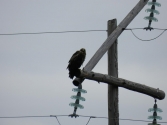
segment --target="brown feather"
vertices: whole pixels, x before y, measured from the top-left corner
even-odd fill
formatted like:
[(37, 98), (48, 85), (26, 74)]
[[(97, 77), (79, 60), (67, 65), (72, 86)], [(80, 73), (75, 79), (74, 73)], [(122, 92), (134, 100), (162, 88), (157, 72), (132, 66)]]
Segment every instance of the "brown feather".
[(75, 52), (72, 56), (69, 61), (69, 63), (67, 67), (67, 68), (69, 71), (69, 76), (72, 80), (75, 75), (76, 70), (80, 68), (84, 61), (86, 56), (86, 50), (82, 48), (83, 49), (79, 49), (81, 50)]

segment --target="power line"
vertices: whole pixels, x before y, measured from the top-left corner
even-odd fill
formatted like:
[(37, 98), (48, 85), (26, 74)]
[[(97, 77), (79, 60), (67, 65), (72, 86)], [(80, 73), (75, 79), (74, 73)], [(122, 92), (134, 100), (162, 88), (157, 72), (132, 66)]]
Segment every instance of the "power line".
[(90, 116), (78, 115), (81, 117), (86, 117), (97, 118), (101, 118), (108, 119), (108, 117), (100, 117), (94, 116)]
[(123, 28), (123, 30), (130, 30), (134, 36), (138, 39), (142, 41), (151, 41), (156, 39), (162, 35), (167, 29), (154, 28), (151, 30), (155, 30), (153, 29), (158, 30), (163, 30), (162, 33), (159, 33), (161, 34), (156, 37), (151, 39), (145, 40), (140, 38), (136, 35), (135, 34), (132, 30), (144, 29), (143, 30), (145, 29), (143, 28), (135, 28), (127, 29)]
[(105, 30), (81, 30), (79, 31), (66, 31), (52, 32), (42, 32), (28, 33), (10, 33), (4, 34), (0, 34), (1, 36), (4, 35), (31, 35), (44, 34), (53, 34), (60, 33), (58, 34), (63, 33), (75, 33), (88, 32), (98, 32), (107, 31)]
[(6, 119), (11, 118), (34, 118), (47, 117), (51, 117), (49, 116), (16, 116), (12, 117), (0, 117), (2, 120), (2, 118)]
[(90, 117), (86, 125), (88, 125), (90, 121), (91, 117)]
[(136, 30), (143, 29), (145, 28), (123, 28), (123, 30)]
[(134, 32), (131, 30), (132, 34), (138, 39), (142, 41), (151, 41), (156, 39), (162, 35), (166, 30), (165, 30), (161, 33), (159, 33), (161, 34), (156, 37), (151, 39), (145, 40), (142, 39), (136, 36)]
[(160, 30), (167, 30), (167, 29), (165, 29), (155, 28), (153, 29)]
[[(57, 120), (59, 124), (60, 125), (61, 125), (60, 122), (57, 117), (66, 117), (64, 116), (68, 117), (66, 116), (71, 117), (68, 115), (52, 115), (48, 116), (21, 116), (7, 117), (0, 117), (0, 119), (1, 119), (5, 118), (3, 119), (7, 118), (5, 119), (16, 118), (35, 118), (50, 117), (55, 117)], [(86, 125), (90, 122), (91, 118), (99, 118), (108, 119), (108, 117), (104, 117), (92, 116), (78, 115), (80, 117), (89, 117), (89, 119)], [(141, 120), (131, 119), (127, 119), (119, 118), (119, 120), (133, 121), (138, 122), (151, 122), (153, 121)], [(167, 122), (157, 122), (160, 123), (167, 123)], [(117, 119), (115, 118), (110, 118), (113, 119)]]
[(60, 124), (58, 125), (61, 125), (57, 117), (54, 118), (56, 118), (58, 123)]
[[(133, 121), (146, 122), (151, 122), (153, 121), (141, 120), (129, 119), (118, 119), (121, 120)], [(167, 123), (167, 122), (157, 122), (160, 123)]]
[[(141, 29), (146, 30), (143, 28), (123, 28), (123, 30), (139, 30)], [(167, 29), (155, 28), (151, 29), (154, 30), (167, 30)]]
[[(28, 33), (14, 33), (0, 34), (0, 36), (17, 35), (31, 35), (46, 34), (54, 34), (69, 33), (76, 33), (91, 32), (103, 32), (108, 30), (79, 30), (77, 31), (65, 31), (51, 32), (42, 32)], [(163, 32), (159, 35), (156, 37), (151, 39), (145, 40), (140, 38), (136, 35), (135, 34), (132, 30), (137, 30), (141, 29), (139, 30), (143, 29), (144, 31), (144, 28), (123, 28), (123, 30), (130, 30), (134, 36), (138, 39), (142, 41), (151, 41), (156, 39), (162, 35), (167, 29), (154, 28), (151, 30), (163, 30)]]

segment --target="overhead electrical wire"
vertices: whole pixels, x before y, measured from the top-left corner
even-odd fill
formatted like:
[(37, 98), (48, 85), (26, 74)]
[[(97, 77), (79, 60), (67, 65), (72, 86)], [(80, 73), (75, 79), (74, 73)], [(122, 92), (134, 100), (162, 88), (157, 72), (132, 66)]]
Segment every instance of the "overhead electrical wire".
[(58, 123), (60, 124), (58, 125), (61, 125), (57, 117), (54, 118), (56, 118)]
[(138, 39), (142, 41), (151, 41), (156, 39), (162, 35), (167, 29), (154, 28), (151, 30), (155, 30), (153, 29), (158, 30), (163, 30), (159, 35), (151, 39), (149, 39), (145, 40), (140, 38), (136, 35), (135, 34), (132, 30), (143, 29), (144, 31), (144, 28), (134, 28), (130, 29), (122, 29), (125, 30), (130, 30), (134, 36)]
[(156, 37), (151, 39), (149, 39), (145, 40), (140, 38), (136, 36), (134, 32), (131, 30), (132, 34), (138, 39), (142, 41), (151, 41), (156, 39), (162, 35), (166, 30), (165, 30), (161, 33), (159, 33), (161, 34)]
[[(1, 36), (5, 35), (3, 36), (8, 35), (30, 35), (45, 34), (54, 34), (59, 33), (57, 34), (62, 33), (75, 33), (90, 32), (101, 32), (106, 31), (107, 33), (107, 30), (73, 30), (75, 31), (72, 30), (70, 31), (57, 31), (53, 32), (55, 31), (51, 32), (31, 32), (27, 33), (29, 32), (25, 33), (27, 32), (19, 33), (0, 33)], [(134, 30), (143, 29), (145, 28), (123, 28), (123, 30)], [(165, 30), (166, 32), (167, 29), (154, 28), (152, 29), (159, 30)]]
[(58, 33), (56, 34), (65, 33), (75, 33), (88, 32), (98, 32), (107, 31), (105, 30), (80, 30), (78, 31), (65, 31), (51, 32), (41, 32), (27, 33), (12, 33), (0, 34), (2, 36), (3, 36), (7, 35), (5, 36), (10, 35), (31, 35), (44, 34), (54, 34)]
[[(0, 35), (0, 36), (4, 36), (15, 35), (31, 35), (46, 34), (54, 34), (69, 33), (82, 33), (86, 32), (84, 33), (89, 32), (102, 32), (106, 31), (106, 32), (109, 30), (77, 30), (79, 31), (75, 30), (77, 31), (65, 31), (51, 32), (41, 32), (27, 33), (9, 33), (3, 34), (5, 33), (1, 34)], [(156, 39), (162, 35), (167, 29), (154, 28), (151, 30), (163, 30), (162, 33), (159, 33), (161, 34), (151, 39), (149, 39), (145, 40), (138, 37), (132, 30), (137, 30), (141, 29), (139, 30), (143, 29), (144, 31), (144, 28), (124, 28), (121, 30), (130, 30), (134, 36), (138, 39), (142, 41), (151, 41)]]
[(8, 119), (13, 118), (11, 119), (16, 118), (36, 118), (47, 117), (51, 117), (49, 116), (14, 116), (12, 117), (0, 117), (2, 119), (3, 118), (4, 119)]
[(88, 125), (91, 119), (91, 116), (86, 124), (87, 125)]
[[(66, 116), (71, 117), (68, 115), (51, 115), (49, 116), (21, 116), (7, 117), (0, 117), (0, 119), (4, 119), (17, 118), (37, 118), (48, 117), (46, 118), (51, 117), (55, 117), (57, 120), (59, 124), (60, 125), (61, 125), (59, 119), (58, 121), (58, 117), (62, 117)], [(88, 121), (86, 125), (90, 122), (91, 118), (99, 118), (108, 119), (108, 117), (101, 117), (95, 116), (91, 116), (77, 115), (80, 117), (89, 117)], [(151, 122), (153, 121), (141, 120), (131, 119), (127, 119), (119, 118), (119, 120), (133, 121), (136, 122)], [(167, 123), (167, 122), (157, 122), (160, 123)], [(116, 118), (112, 118), (110, 119), (114, 119)]]

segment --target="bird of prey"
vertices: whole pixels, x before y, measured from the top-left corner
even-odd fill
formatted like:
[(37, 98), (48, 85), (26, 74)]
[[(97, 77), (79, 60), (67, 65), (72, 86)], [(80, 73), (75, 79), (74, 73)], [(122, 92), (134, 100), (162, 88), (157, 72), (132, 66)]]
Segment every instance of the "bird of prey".
[(75, 72), (80, 68), (84, 61), (86, 56), (86, 50), (83, 48), (81, 48), (81, 49), (75, 52), (70, 59), (68, 63), (69, 63), (67, 67), (67, 68), (69, 71), (69, 76), (72, 80), (75, 75)]

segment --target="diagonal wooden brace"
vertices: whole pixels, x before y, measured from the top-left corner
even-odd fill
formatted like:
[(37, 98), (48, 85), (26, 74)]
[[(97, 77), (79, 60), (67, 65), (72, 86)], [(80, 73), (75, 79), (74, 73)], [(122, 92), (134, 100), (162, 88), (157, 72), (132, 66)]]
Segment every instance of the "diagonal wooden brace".
[[(112, 45), (115, 41), (120, 35), (124, 30), (137, 15), (147, 3), (150, 0), (140, 0), (137, 4), (120, 23), (117, 27), (109, 36), (97, 51), (86, 65), (84, 68), (85, 71), (91, 71), (102, 57), (106, 52)], [(84, 79), (76, 78), (75, 78), (73, 82), (75, 86), (76, 85), (77, 86), (84, 81)]]

